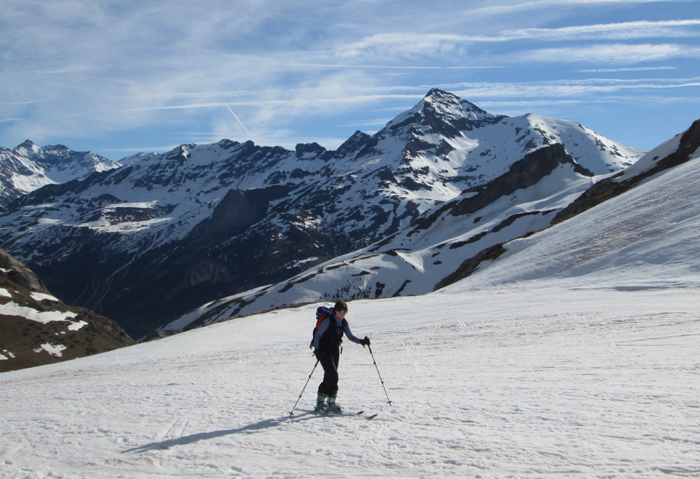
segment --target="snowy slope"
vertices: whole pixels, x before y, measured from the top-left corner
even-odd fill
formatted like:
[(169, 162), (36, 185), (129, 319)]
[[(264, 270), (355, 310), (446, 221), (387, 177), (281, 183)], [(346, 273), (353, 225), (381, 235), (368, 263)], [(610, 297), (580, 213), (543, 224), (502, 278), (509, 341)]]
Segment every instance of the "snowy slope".
[[(700, 286), (700, 263), (687, 261), (688, 257), (700, 258), (700, 156), (699, 148), (690, 154), (690, 161), (652, 176), (634, 188), (546, 231), (508, 243), (504, 254), (491, 264), (486, 264), (475, 274), (459, 284), (458, 288), (479, 288), (494, 285), (513, 285), (525, 287), (530, 281), (580, 287), (609, 287), (624, 290), (668, 287), (677, 284), (684, 286)], [(677, 138), (672, 149), (667, 142), (662, 147), (668, 156), (678, 145)], [(644, 172), (647, 158), (642, 158), (638, 173)], [(659, 154), (650, 151), (649, 163)], [(634, 177), (624, 174), (619, 181)]]
[(242, 477), (483, 477), (614, 477), (619, 478), (694, 477), (700, 462), (700, 406), (697, 383), (700, 296), (694, 286), (635, 292), (608, 290), (533, 289), (442, 292), (421, 297), (351, 302), (348, 317), (354, 332), (372, 337), (374, 357), (394, 406), (389, 407), (370, 354), (359, 346), (348, 344), (342, 357), (339, 401), (347, 409), (379, 414), (373, 421), (357, 417), (320, 417), (309, 413), (321, 374), (316, 370), (293, 417), (288, 416), (315, 363), (307, 347), (313, 320), (313, 306), (276, 312), (207, 327), (157, 341), (65, 363), (0, 375), (2, 418), (0, 422), (0, 476), (8, 478), (69, 478)]
[(40, 147), (27, 140), (13, 150), (16, 155), (28, 159), (38, 165), (49, 179), (55, 183), (63, 183), (75, 179), (82, 178), (95, 172), (101, 172), (119, 168), (121, 164), (113, 161), (91, 152), (75, 152), (62, 145)]

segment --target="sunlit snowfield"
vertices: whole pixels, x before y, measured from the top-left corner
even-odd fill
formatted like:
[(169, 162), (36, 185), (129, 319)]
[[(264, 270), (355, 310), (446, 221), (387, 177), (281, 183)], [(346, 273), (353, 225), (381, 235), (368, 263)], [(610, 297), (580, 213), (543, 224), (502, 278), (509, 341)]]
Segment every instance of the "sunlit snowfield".
[(355, 334), (371, 336), (375, 358), (392, 403), (390, 407), (369, 351), (347, 341), (341, 360), (340, 402), (346, 410), (378, 414), (377, 418), (322, 416), (311, 413), (321, 369), (316, 370), (293, 416), (288, 416), (316, 361), (307, 348), (314, 322), (313, 307), (282, 311), (230, 322), (90, 358), (0, 375), (0, 476), (9, 478), (273, 477), (644, 477), (693, 476), (700, 473), (700, 348), (700, 297), (696, 288), (619, 291), (613, 289), (501, 288), (476, 291), (459, 288), (428, 296), (351, 303), (348, 318)]

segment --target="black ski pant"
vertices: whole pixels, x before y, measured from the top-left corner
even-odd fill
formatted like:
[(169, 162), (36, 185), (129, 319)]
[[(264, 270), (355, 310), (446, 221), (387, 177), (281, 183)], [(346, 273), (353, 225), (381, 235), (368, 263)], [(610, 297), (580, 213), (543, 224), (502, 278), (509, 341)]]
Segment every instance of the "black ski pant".
[(319, 360), (324, 371), (324, 379), (320, 384), (318, 390), (318, 395), (326, 395), (330, 397), (336, 397), (338, 390), (338, 382), (339, 378), (338, 373), (338, 369), (340, 354), (340, 350), (338, 346), (324, 351), (320, 354)]

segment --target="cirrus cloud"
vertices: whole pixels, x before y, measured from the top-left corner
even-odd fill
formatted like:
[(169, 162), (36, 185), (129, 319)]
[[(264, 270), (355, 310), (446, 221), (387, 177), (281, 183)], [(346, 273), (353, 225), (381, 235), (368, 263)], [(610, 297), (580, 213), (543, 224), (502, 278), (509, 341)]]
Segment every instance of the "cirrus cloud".
[(517, 61), (559, 62), (572, 63), (584, 62), (589, 63), (630, 64), (652, 61), (663, 61), (680, 57), (687, 58), (695, 58), (700, 57), (700, 47), (689, 47), (684, 45), (674, 44), (618, 44), (602, 44), (570, 47), (537, 49), (517, 54)]

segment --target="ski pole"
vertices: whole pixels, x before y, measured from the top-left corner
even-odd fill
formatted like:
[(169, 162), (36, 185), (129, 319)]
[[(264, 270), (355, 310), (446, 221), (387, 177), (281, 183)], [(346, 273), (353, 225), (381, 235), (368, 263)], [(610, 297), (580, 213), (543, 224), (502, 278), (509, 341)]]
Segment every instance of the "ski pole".
[(389, 399), (384, 382), (379, 371), (377, 364), (372, 351), (371, 346), (368, 345), (369, 351), (372, 357), (375, 367), (376, 368), (382, 385), (384, 389), (385, 393), (387, 397), (388, 403), (391, 407), (392, 401)]
[(298, 403), (302, 396), (304, 391), (310, 380), (319, 362), (319, 360), (317, 360), (315, 365), (310, 374), (305, 385), (300, 394), (291, 412), (290, 411), (290, 416), (293, 416), (294, 411)]

